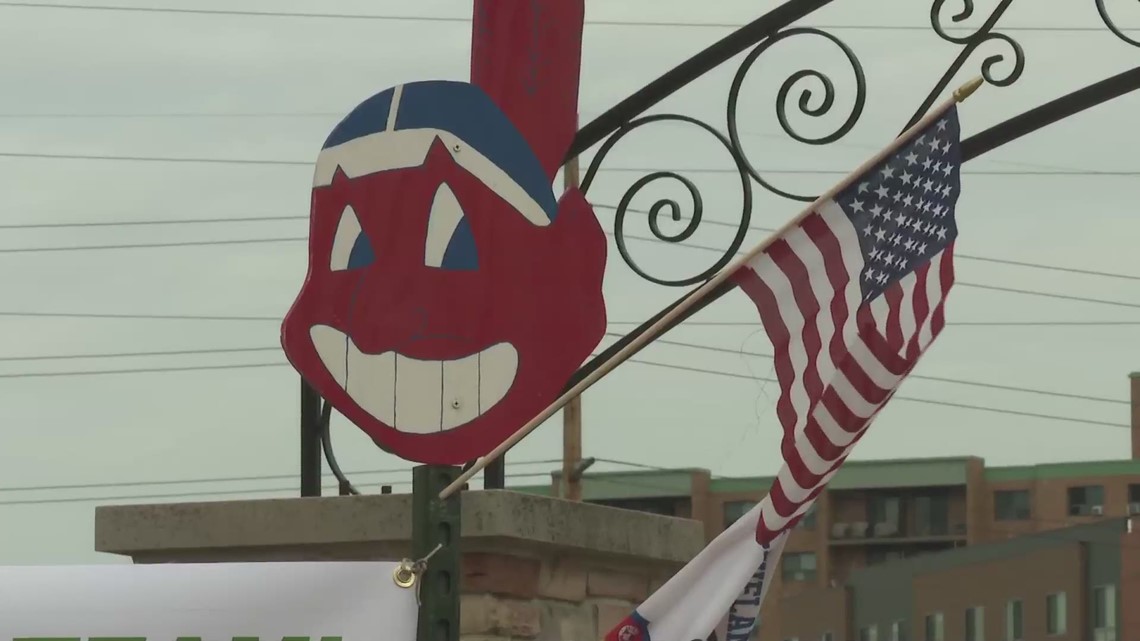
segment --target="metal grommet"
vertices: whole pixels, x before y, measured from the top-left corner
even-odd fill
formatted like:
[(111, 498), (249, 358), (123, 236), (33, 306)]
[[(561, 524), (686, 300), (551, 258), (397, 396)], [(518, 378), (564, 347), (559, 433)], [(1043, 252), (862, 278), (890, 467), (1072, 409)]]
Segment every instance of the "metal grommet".
[(393, 570), (393, 579), (396, 585), (405, 589), (410, 588), (416, 583), (416, 576), (411, 561), (404, 560)]

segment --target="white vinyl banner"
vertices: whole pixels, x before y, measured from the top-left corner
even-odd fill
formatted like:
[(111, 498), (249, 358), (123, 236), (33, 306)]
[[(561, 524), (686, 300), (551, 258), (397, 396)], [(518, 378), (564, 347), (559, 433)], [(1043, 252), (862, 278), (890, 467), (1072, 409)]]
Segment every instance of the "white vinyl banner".
[(418, 608), (414, 589), (398, 588), (392, 576), (398, 564), (381, 562), (189, 564), (0, 567), (0, 641), (51, 639), (61, 641), (415, 641)]

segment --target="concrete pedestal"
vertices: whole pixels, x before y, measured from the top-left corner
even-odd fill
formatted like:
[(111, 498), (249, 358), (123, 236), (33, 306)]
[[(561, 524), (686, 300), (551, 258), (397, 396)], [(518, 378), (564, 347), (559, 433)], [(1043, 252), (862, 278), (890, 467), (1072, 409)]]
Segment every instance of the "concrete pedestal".
[[(699, 522), (507, 491), (470, 491), (463, 493), (461, 542), (463, 554), (461, 634), (464, 639), (528, 639), (576, 641), (601, 638), (613, 625), (699, 551), (704, 545), (703, 527)], [(341, 560), (396, 560), (410, 556), (411, 495), (362, 496), (99, 507), (96, 512), (95, 547), (98, 551), (129, 556), (137, 563), (168, 563)]]

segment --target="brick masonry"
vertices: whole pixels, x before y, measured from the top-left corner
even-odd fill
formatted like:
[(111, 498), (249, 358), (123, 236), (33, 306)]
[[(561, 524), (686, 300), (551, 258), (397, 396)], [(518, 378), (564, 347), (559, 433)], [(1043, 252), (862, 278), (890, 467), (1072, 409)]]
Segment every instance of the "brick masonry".
[(635, 563), (612, 563), (563, 557), (527, 558), (498, 554), (474, 553), (464, 555), (461, 612), (461, 638), (465, 641), (490, 641), (494, 639), (533, 639), (537, 641), (598, 641), (647, 596), (651, 585), (660, 585), (665, 579), (660, 568), (640, 567)]

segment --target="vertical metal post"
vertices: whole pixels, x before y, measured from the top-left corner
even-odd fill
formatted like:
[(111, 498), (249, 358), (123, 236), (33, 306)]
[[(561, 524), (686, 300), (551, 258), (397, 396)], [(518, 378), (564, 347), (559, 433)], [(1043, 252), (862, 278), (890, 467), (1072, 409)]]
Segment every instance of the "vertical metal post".
[(302, 497), (321, 496), (322, 456), (320, 427), (321, 409), (321, 398), (317, 391), (301, 379), (300, 401), (300, 492)]
[(505, 459), (506, 453), (493, 461), (484, 469), (484, 489), (490, 490), (497, 489), (505, 489)]
[(461, 471), (458, 467), (431, 465), (413, 467), (412, 551), (414, 560), (431, 557), (419, 581), (420, 604), (417, 641), (459, 641), (459, 587), (461, 558), (460, 547), (460, 503), (463, 492), (457, 492), (442, 500), (438, 498), (439, 493), (457, 478)]
[[(562, 411), (563, 426), (562, 483), (560, 490), (561, 497), (573, 501), (581, 501), (581, 491), (580, 474), (576, 473), (582, 457), (582, 420), (581, 407), (582, 399), (580, 395), (568, 401)], [(567, 190), (580, 187), (578, 156), (568, 160), (564, 168), (564, 183)]]

